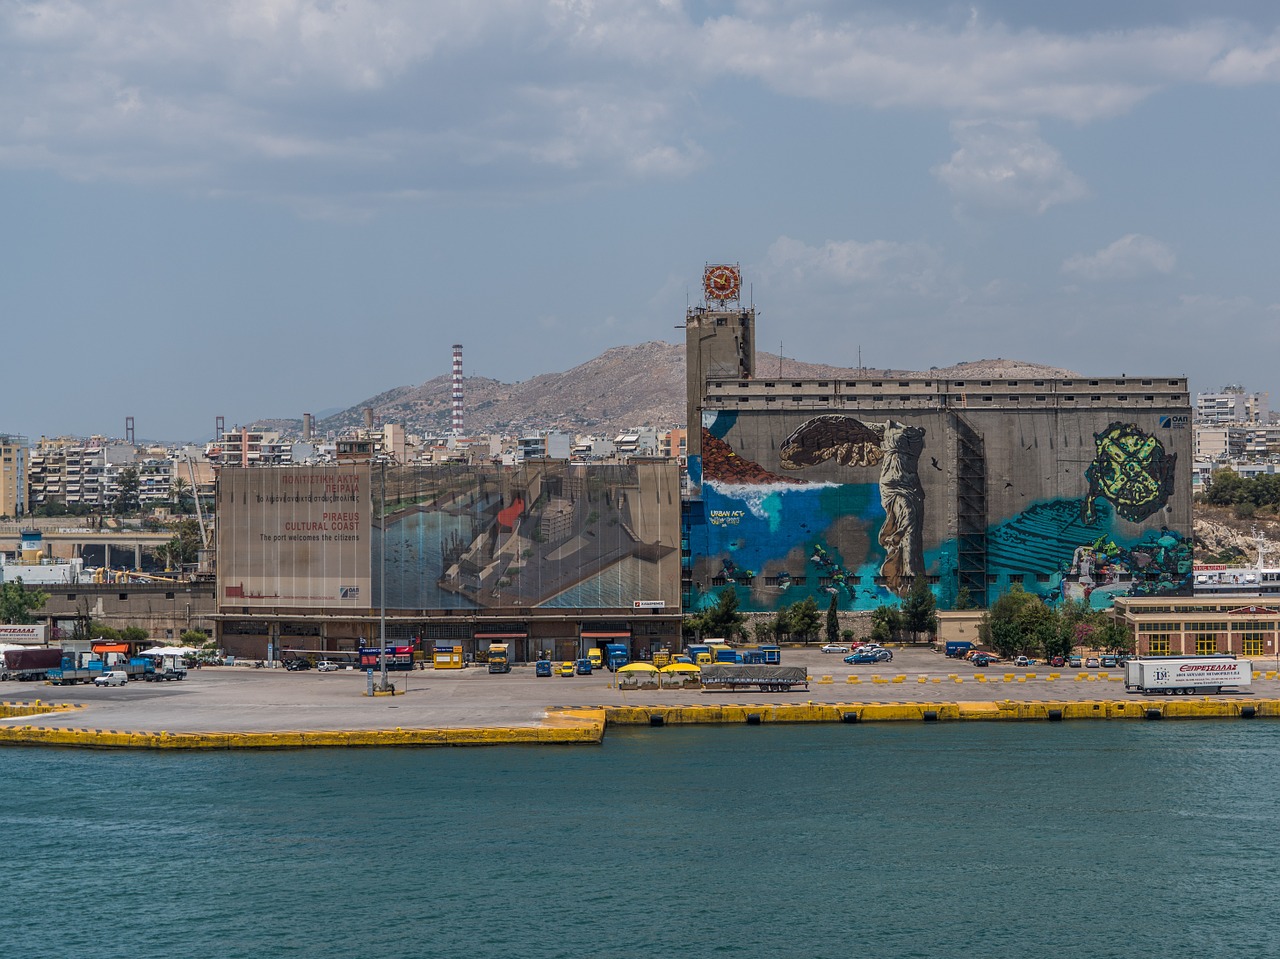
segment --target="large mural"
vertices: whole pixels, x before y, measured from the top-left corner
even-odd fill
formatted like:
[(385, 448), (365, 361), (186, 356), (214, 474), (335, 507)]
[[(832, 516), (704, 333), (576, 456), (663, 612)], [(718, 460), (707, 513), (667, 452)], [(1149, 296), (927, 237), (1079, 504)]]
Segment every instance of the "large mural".
[[(386, 603), (395, 609), (626, 608), (679, 608), (679, 475), (674, 461), (617, 466), (572, 464), (548, 459), (513, 467), (451, 466), (388, 469), (385, 542)], [(375, 590), (381, 588), (384, 537), (376, 530), (373, 553)]]
[[(727, 588), (737, 591), (742, 609), (768, 612), (812, 596), (825, 609), (833, 595), (840, 609), (868, 609), (900, 602), (918, 576), (927, 576), (942, 609), (957, 605), (960, 546), (956, 479), (957, 455), (946, 414), (903, 415), (900, 419), (843, 414), (807, 415), (704, 412), (702, 457), (690, 461), (690, 479), (701, 504), (688, 523), (692, 588), (684, 596), (688, 609), (708, 608)], [(1022, 431), (1011, 442), (1000, 435), (986, 445), (983, 477), (988, 491), (983, 547), (988, 595), (967, 597), (979, 605), (1016, 583), (1050, 601), (1075, 600), (1105, 608), (1115, 595), (1155, 595), (1190, 592), (1192, 557), (1190, 531), (1164, 524), (1175, 492), (1177, 454), (1139, 423), (1114, 421), (1075, 444), (1059, 435), (1041, 445), (1033, 427)], [(1011, 413), (989, 424), (1008, 435)], [(1089, 451), (1082, 462), (1072, 445)]]

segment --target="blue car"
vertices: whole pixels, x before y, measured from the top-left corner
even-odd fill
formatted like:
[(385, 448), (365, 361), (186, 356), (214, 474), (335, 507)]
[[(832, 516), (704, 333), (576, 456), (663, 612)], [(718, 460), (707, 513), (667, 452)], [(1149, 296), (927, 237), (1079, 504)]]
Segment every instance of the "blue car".
[(535, 664), (535, 677), (548, 677), (552, 676), (552, 663), (548, 660), (538, 660)]
[(592, 665), (589, 659), (585, 658), (580, 658), (576, 664), (576, 671), (578, 675), (592, 675)]
[(881, 661), (875, 652), (856, 652), (848, 656), (844, 657), (844, 663), (852, 665), (857, 665), (874, 664)]

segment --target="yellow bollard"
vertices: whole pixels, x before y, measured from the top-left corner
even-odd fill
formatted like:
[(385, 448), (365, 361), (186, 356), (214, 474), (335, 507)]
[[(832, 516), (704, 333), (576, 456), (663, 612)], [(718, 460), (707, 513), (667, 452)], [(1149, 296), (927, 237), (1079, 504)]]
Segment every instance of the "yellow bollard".
[(917, 681), (919, 684), (923, 684), (928, 683), (929, 677), (925, 675), (919, 675)]
[(833, 684), (833, 679), (831, 675), (822, 675), (820, 681), (819, 679), (819, 684)]
[(857, 684), (861, 682), (860, 677), (856, 675), (849, 675), (846, 680), (846, 684)]

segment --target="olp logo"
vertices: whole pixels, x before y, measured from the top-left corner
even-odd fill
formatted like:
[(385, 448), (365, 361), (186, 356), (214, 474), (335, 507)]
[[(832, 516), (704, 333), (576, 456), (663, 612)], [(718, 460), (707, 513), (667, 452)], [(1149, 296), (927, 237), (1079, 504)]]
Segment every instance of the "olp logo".
[(1186, 429), (1189, 427), (1191, 418), (1189, 414), (1172, 414), (1160, 416), (1159, 423), (1160, 427), (1166, 429)]

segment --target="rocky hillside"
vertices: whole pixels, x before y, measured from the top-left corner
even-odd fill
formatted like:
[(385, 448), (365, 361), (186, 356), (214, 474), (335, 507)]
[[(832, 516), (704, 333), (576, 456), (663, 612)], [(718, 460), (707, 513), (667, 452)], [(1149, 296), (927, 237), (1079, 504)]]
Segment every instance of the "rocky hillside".
[(1256, 534), (1264, 535), (1267, 545), (1266, 565), (1280, 566), (1280, 518), (1273, 514), (1259, 515), (1249, 519), (1237, 519), (1231, 509), (1198, 504), (1195, 508), (1194, 529), (1197, 562), (1216, 562), (1254, 564), (1257, 558)]
[[(542, 374), (514, 385), (476, 376), (465, 378), (465, 419), (467, 432), (516, 432), (532, 428), (558, 428), (569, 432), (609, 435), (634, 427), (672, 428), (685, 425), (685, 362), (684, 345), (653, 341), (641, 344), (616, 347), (568, 371)], [(372, 408), (374, 423), (401, 422), (410, 433), (429, 434), (448, 431), (451, 414), (451, 379), (446, 373), (416, 386), (397, 386), (316, 423), (317, 434), (340, 433), (362, 425), (364, 408)], [(979, 360), (921, 373), (902, 370), (852, 369), (804, 362), (763, 352), (757, 355), (758, 376), (844, 379), (931, 375), (949, 378), (1027, 378), (1077, 375), (1065, 370), (1013, 360)], [(250, 425), (296, 437), (301, 431), (301, 419), (261, 419)]]

